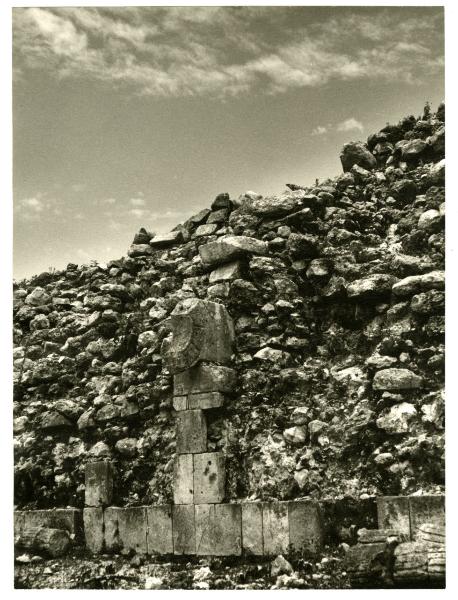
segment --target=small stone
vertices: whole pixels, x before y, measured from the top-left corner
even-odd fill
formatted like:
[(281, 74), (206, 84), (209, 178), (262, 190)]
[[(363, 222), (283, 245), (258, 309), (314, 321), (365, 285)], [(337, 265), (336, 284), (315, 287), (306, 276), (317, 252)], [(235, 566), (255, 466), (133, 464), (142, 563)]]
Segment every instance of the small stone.
[(434, 209), (430, 209), (421, 214), (418, 221), (418, 228), (429, 232), (433, 232), (438, 231), (441, 227), (442, 222), (442, 218), (440, 212)]
[(438, 270), (436, 271), (432, 271), (426, 274), (409, 276), (399, 281), (393, 285), (392, 291), (395, 296), (404, 297), (409, 296), (432, 289), (444, 290), (445, 286), (445, 272)]
[(147, 577), (145, 580), (145, 590), (158, 590), (163, 589), (163, 587), (164, 583), (162, 579), (158, 577)]
[(218, 224), (214, 223), (212, 224), (205, 224), (198, 226), (195, 232), (195, 237), (200, 237), (212, 235), (214, 233), (215, 233), (218, 228)]
[(293, 573), (293, 567), (282, 555), (278, 555), (271, 563), (271, 577), (277, 577), (280, 575), (284, 574), (288, 575)]
[(309, 408), (307, 407), (298, 407), (293, 410), (291, 417), (291, 420), (294, 425), (302, 425), (306, 424), (308, 420)]
[(306, 431), (304, 427), (296, 426), (291, 428), (284, 430), (283, 435), (284, 439), (289, 443), (296, 445), (304, 445), (306, 438)]
[(377, 372), (374, 377), (373, 382), (373, 390), (386, 390), (388, 391), (399, 390), (417, 389), (422, 387), (422, 378), (417, 375), (408, 369), (398, 368), (387, 368)]
[(407, 433), (410, 429), (410, 422), (416, 417), (417, 412), (413, 404), (404, 402), (385, 410), (376, 421), (378, 427), (390, 433), (396, 434), (397, 433)]

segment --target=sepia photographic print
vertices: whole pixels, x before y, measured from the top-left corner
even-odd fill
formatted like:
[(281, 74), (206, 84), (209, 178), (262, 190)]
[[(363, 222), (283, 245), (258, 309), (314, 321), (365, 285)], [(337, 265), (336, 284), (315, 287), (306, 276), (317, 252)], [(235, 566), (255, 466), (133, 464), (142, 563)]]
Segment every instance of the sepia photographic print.
[(445, 146), (444, 5), (304, 5), (67, 6), (54, 4), (11, 7), (13, 116), (13, 204), (12, 397), (14, 449), (14, 590), (354, 590), (445, 589), (446, 580), (445, 521)]

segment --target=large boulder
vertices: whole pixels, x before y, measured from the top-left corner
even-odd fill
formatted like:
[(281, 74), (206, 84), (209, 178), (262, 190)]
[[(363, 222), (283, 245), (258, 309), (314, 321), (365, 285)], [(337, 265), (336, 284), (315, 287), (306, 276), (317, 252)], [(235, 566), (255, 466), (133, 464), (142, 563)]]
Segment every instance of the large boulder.
[(354, 165), (358, 165), (358, 166), (368, 170), (374, 169), (377, 165), (376, 159), (363, 143), (359, 142), (351, 142), (344, 145), (340, 154), (340, 158), (344, 172), (350, 171)]
[(202, 262), (207, 265), (218, 265), (223, 264), (241, 256), (248, 254), (255, 254), (262, 255), (267, 253), (268, 247), (266, 243), (255, 238), (244, 236), (223, 236), (217, 241), (206, 244), (199, 247), (199, 252)]

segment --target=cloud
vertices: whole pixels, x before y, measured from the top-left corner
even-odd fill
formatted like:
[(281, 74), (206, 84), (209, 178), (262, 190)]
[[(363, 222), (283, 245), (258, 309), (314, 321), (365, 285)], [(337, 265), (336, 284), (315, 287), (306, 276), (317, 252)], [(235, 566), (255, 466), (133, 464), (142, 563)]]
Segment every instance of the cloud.
[(101, 202), (102, 204), (111, 205), (115, 204), (117, 202), (116, 198), (110, 197), (108, 198), (102, 199)]
[(312, 130), (311, 135), (314, 136), (319, 136), (323, 135), (327, 133), (328, 129), (326, 126), (323, 126), (319, 125)]
[(137, 218), (143, 218), (147, 213), (144, 209), (138, 208), (134, 208), (130, 210), (129, 209), (129, 214)]
[(145, 201), (143, 198), (137, 197), (135, 198), (131, 198), (129, 201), (131, 205), (136, 207), (140, 207), (145, 205)]
[(339, 123), (336, 127), (337, 131), (342, 132), (347, 132), (357, 130), (362, 132), (364, 128), (362, 123), (353, 117), (351, 117)]
[(14, 42), (14, 70), (19, 75), (16, 84), (21, 85), (29, 69), (46, 70), (56, 77), (99, 81), (135, 94), (168, 97), (209, 95), (218, 97), (233, 96), (255, 92), (278, 94), (294, 89), (322, 86), (334, 80), (379, 80), (414, 83), (443, 69), (443, 26), (441, 9), (424, 9), (424, 13), (400, 7), (387, 9), (365, 9), (355, 8), (324, 13), (314, 9), (319, 18), (311, 19), (308, 7), (212, 7), (37, 8), (16, 8), (13, 12)]

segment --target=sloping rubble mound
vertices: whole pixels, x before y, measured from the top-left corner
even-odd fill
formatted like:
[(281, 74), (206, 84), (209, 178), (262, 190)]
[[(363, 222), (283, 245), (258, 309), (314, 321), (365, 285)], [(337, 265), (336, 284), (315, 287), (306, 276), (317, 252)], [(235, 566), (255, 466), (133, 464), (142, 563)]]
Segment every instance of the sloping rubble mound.
[(110, 456), (117, 470), (115, 505), (132, 505), (171, 501), (171, 478), (175, 450), (172, 378), (162, 365), (159, 346), (170, 333), (169, 315), (180, 300), (194, 296), (224, 303), (234, 320), (236, 333), (234, 365), (238, 375), (237, 391), (226, 407), (212, 415), (209, 426), (210, 451), (223, 448), (227, 456), (227, 499), (289, 499), (301, 497), (367, 497), (376, 494), (438, 493), (444, 486), (444, 161), (445, 110), (442, 104), (434, 115), (427, 106), (421, 118), (409, 117), (370, 136), (365, 144), (354, 142), (344, 145), (341, 156), (344, 174), (312, 187), (289, 184), (284, 194), (264, 198), (250, 191), (235, 199), (221, 193), (212, 204), (167, 235), (156, 236), (144, 229), (137, 234), (127, 256), (104, 265), (68, 265), (65, 270), (45, 273), (14, 284), (14, 371), (15, 495), (18, 508), (83, 507), (85, 463)]

